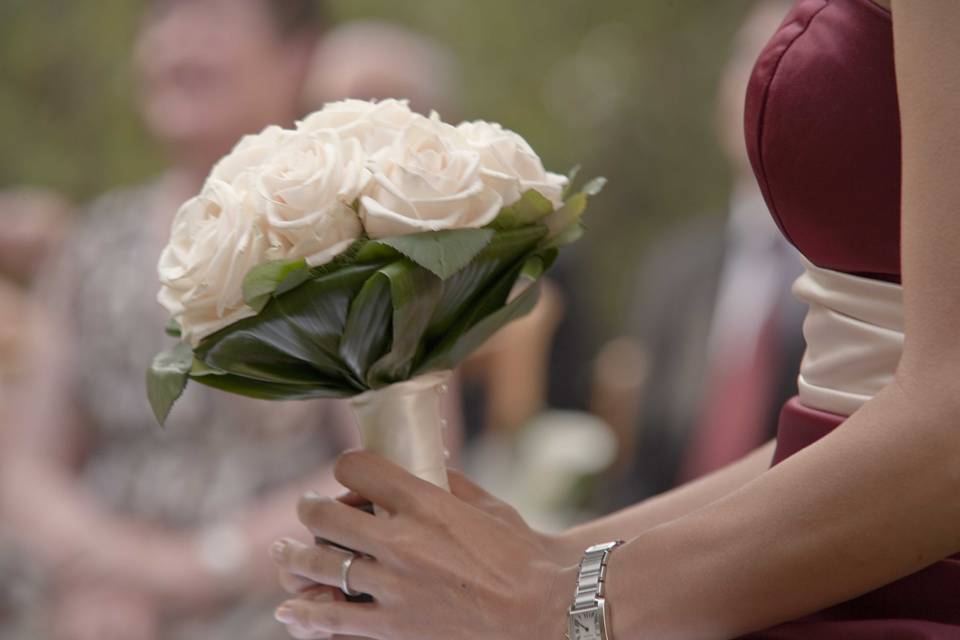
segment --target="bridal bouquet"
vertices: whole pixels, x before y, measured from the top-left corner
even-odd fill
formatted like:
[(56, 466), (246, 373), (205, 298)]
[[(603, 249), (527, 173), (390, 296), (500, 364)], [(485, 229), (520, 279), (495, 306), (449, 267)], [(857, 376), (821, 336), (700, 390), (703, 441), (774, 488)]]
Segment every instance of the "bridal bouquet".
[(147, 375), (148, 398), (161, 424), (189, 381), (246, 396), (274, 400), (352, 397), (365, 445), (391, 458), (421, 476), (445, 487), (446, 481), (438, 401), (450, 371), (501, 327), (529, 311), (536, 304), (537, 281), (557, 256), (558, 249), (582, 234), (580, 219), (588, 201), (604, 184), (599, 178), (571, 196), (569, 178), (545, 171), (540, 159), (522, 137), (494, 123), (470, 122), (455, 126), (412, 112), (404, 101), (346, 101), (329, 104), (290, 130), (274, 126), (245, 138), (214, 167), (200, 194), (185, 203), (177, 214), (159, 264), (161, 287), (158, 300), (172, 316), (168, 332), (181, 339), (173, 348), (156, 356)]

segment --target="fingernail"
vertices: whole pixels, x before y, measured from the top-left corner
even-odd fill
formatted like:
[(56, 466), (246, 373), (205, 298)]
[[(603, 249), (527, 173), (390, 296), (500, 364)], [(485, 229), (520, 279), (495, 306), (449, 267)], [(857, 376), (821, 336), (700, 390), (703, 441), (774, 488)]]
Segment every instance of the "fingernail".
[(297, 619), (293, 608), (285, 604), (277, 608), (275, 612), (275, 618), (280, 622), (287, 624), (293, 623), (297, 621)]
[(320, 501), (324, 499), (320, 494), (312, 490), (310, 490), (303, 494), (303, 500), (314, 501)]
[(285, 560), (287, 545), (286, 540), (277, 540), (270, 546), (270, 557), (276, 562), (282, 562)]

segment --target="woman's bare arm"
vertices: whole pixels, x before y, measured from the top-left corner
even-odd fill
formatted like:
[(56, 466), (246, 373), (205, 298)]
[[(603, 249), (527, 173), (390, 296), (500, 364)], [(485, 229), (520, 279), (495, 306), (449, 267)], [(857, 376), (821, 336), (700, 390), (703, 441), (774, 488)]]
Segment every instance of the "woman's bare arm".
[(722, 638), (783, 621), (875, 589), (960, 550), (960, 365), (960, 347), (955, 324), (960, 315), (960, 75), (960, 4), (954, 0), (894, 1), (896, 59), (903, 132), (902, 248), (906, 341), (896, 380), (831, 434), (711, 506), (644, 534), (625, 547), (609, 574), (609, 597), (625, 603), (617, 610), (615, 637)]
[(731, 465), (689, 483), (607, 516), (573, 528), (558, 537), (558, 541), (564, 551), (564, 557), (574, 564), (581, 556), (584, 549), (599, 542), (615, 539), (631, 539), (648, 530), (688, 514), (717, 500), (741, 487), (769, 469), (776, 441), (770, 441)]

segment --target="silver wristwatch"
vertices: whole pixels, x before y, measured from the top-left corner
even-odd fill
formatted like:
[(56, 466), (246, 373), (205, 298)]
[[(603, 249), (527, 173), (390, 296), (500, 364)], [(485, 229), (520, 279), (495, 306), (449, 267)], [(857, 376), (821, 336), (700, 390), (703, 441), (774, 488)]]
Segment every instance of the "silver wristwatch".
[(624, 541), (615, 541), (593, 546), (587, 549), (581, 561), (574, 599), (568, 613), (568, 640), (612, 640), (609, 624), (610, 613), (604, 597), (604, 586), (608, 558), (613, 549), (621, 545)]

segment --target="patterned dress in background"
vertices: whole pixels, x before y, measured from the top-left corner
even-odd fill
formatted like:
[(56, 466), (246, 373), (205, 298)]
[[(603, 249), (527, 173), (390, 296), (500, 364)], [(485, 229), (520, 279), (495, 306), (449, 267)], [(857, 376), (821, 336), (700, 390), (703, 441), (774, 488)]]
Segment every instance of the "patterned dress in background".
[[(186, 531), (199, 531), (242, 509), (269, 491), (314, 473), (340, 450), (346, 413), (336, 402), (270, 403), (230, 395), (190, 384), (164, 429), (158, 428), (145, 396), (144, 375), (151, 358), (173, 340), (165, 335), (166, 314), (155, 299), (158, 286), (156, 264), (165, 239), (157, 209), (166, 206), (162, 181), (141, 187), (115, 192), (101, 198), (84, 214), (57, 261), (43, 279), (40, 294), (54, 312), (69, 322), (76, 349), (72, 363), (73, 403), (87, 429), (79, 480), (115, 513)], [(167, 623), (161, 638), (192, 640), (261, 640), (287, 637), (269, 614), (281, 595), (266, 599), (239, 600), (205, 620), (180, 620)]]

